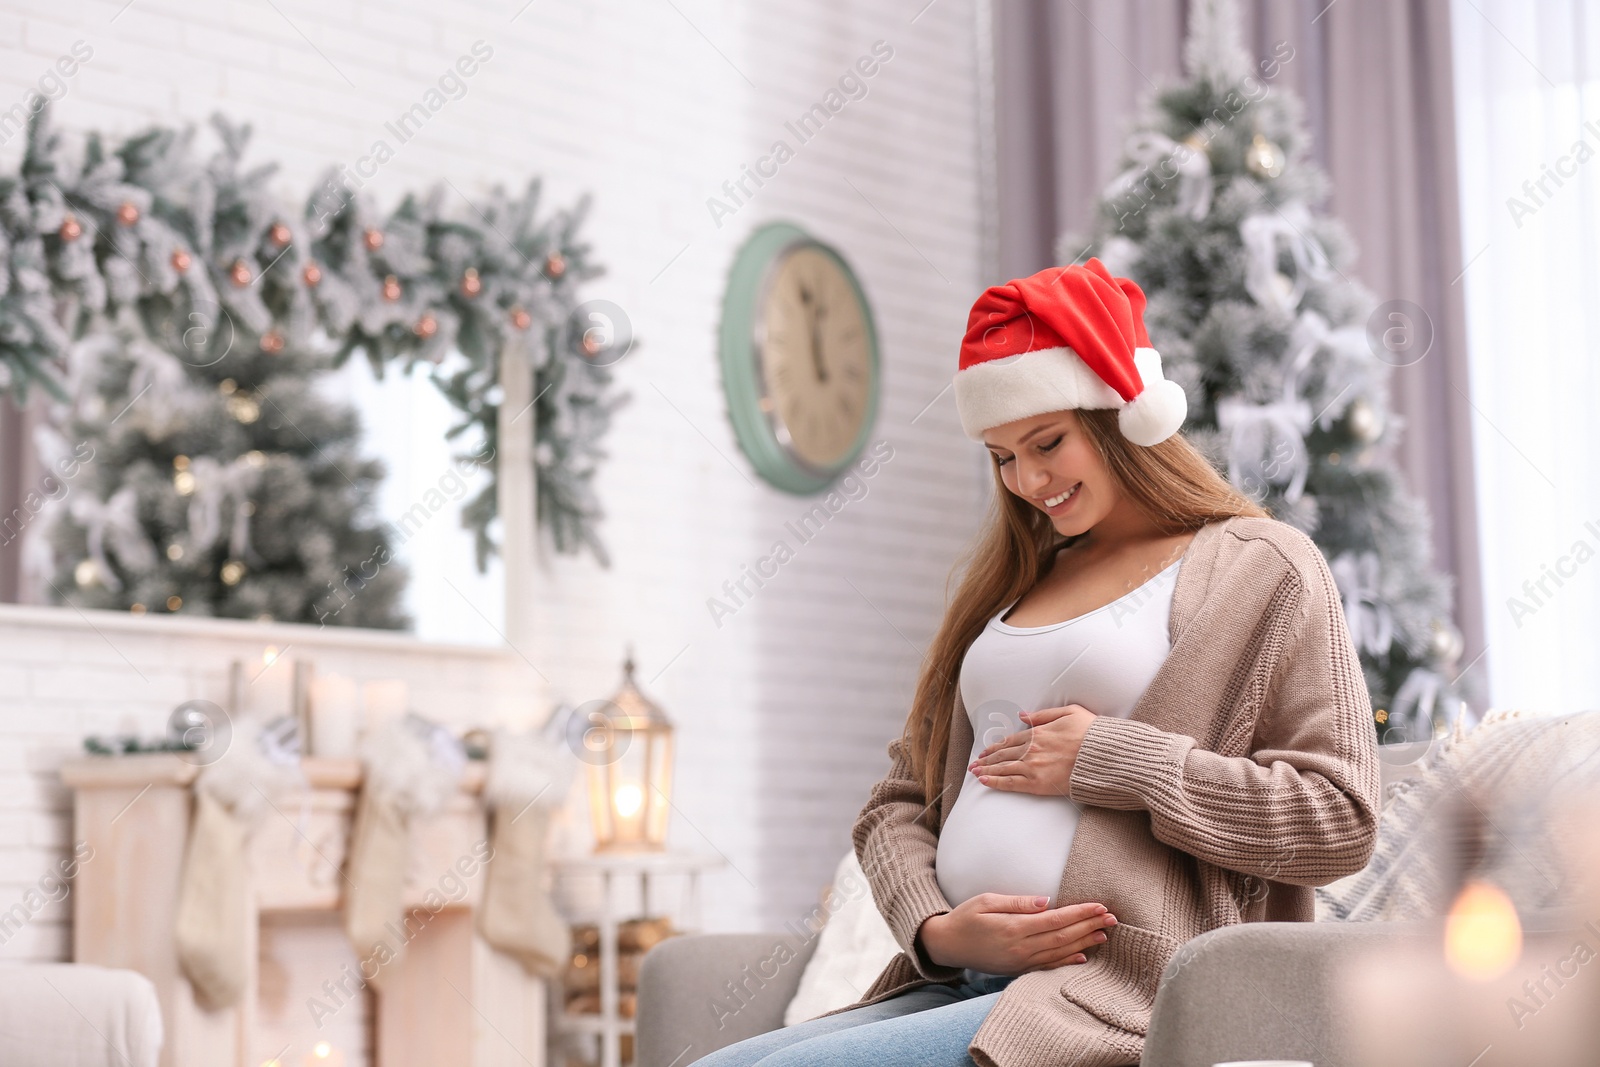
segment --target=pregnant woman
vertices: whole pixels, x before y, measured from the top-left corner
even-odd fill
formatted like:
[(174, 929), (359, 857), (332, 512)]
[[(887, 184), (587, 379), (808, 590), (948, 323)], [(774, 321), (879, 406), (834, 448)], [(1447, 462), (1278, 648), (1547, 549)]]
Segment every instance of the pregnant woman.
[(1165, 379), (1143, 324), (1144, 293), (1094, 259), (988, 289), (972, 308), (953, 386), (963, 431), (991, 453), (995, 500), (925, 659), (903, 734), (887, 746), (892, 765), (856, 819), (852, 839), (877, 905), (902, 949), (854, 1005), (722, 1049), (696, 1062), (711, 1067), (1112, 1067), (1138, 1063), (1159, 977), (1182, 943), (1231, 922), (1312, 920), (1314, 887), (1364, 868), (1375, 846), (1379, 775), (1371, 707), (1331, 573), (1314, 542), (1235, 491), (1178, 431), (1187, 411), (1182, 387)]

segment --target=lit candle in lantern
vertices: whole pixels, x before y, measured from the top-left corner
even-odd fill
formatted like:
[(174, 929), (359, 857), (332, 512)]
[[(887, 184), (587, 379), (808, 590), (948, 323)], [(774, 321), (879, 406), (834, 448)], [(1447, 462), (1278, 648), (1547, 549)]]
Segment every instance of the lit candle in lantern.
[(587, 708), (589, 729), (585, 737), (589, 782), (591, 819), (596, 851), (657, 851), (663, 849), (670, 804), (673, 727), (662, 709), (641, 692), (633, 676), (634, 662), (630, 651), (625, 663), (623, 685), (612, 699)]
[(624, 819), (632, 819), (643, 806), (642, 791), (638, 785), (628, 784), (617, 788), (613, 800), (614, 807), (618, 816)]

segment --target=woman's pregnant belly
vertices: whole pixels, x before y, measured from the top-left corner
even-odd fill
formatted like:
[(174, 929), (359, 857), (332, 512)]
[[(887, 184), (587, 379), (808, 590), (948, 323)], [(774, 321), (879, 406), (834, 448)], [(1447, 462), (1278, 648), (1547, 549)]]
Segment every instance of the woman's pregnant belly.
[[(997, 615), (968, 648), (958, 682), (973, 737), (968, 763), (990, 744), (1024, 732), (1019, 712), (1078, 703), (1099, 715), (1128, 716), (1170, 650), (1169, 627), (1171, 593), (1180, 566), (1176, 563), (1115, 602), (1063, 623), (1034, 628), (1010, 627)], [(939, 834), (935, 874), (946, 899), (954, 906), (983, 892), (1046, 897), (1053, 906), (1079, 820), (1079, 807), (1070, 798), (994, 789), (968, 774)]]
[[(1048, 897), (1048, 906), (1053, 906), (1079, 815), (1071, 799), (994, 789), (972, 778), (966, 781), (940, 832), (936, 856), (936, 876), (944, 896), (953, 907), (982, 892)], [(974, 741), (969, 762), (988, 744), (981, 733)]]

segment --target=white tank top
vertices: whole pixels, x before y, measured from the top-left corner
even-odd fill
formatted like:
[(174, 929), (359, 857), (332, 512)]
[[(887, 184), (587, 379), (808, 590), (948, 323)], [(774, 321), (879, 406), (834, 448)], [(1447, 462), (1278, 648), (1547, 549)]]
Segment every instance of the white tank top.
[[(1072, 619), (1047, 626), (1019, 627), (1000, 621), (1013, 604), (998, 612), (968, 649), (957, 679), (974, 738), (968, 764), (988, 745), (1024, 728), (1018, 713), (1078, 703), (1097, 715), (1127, 717), (1170, 651), (1169, 618), (1180, 559), (1112, 603)], [(982, 892), (1046, 896), (1053, 907), (1079, 814), (1072, 800), (996, 789), (982, 785), (970, 772), (939, 835), (935, 876), (952, 907)]]

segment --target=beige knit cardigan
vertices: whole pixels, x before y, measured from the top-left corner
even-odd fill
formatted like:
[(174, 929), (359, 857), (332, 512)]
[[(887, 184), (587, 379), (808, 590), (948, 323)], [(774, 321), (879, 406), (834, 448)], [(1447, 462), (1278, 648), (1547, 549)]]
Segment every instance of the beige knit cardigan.
[[(979, 1067), (1105, 1067), (1138, 1063), (1159, 978), (1181, 944), (1205, 931), (1236, 922), (1314, 919), (1314, 888), (1363, 869), (1375, 848), (1381, 781), (1372, 710), (1330, 569), (1313, 540), (1295, 528), (1270, 518), (1237, 517), (1211, 522), (1196, 533), (1184, 555), (1168, 620), (1172, 650), (1127, 718), (1099, 716), (1087, 731), (1067, 787), (1082, 814), (1059, 883), (1056, 903), (1100, 902), (1118, 918), (1106, 942), (1087, 951), (1088, 962), (1023, 973), (1005, 988), (968, 1047)], [(974, 736), (957, 687), (942, 793), (928, 804), (898, 737), (887, 746), (892, 763), (853, 825), (853, 843), (879, 908), (902, 949), (858, 1001), (826, 1015), (870, 1004), (932, 982), (956, 984), (963, 970), (934, 965), (914, 939), (925, 918), (952, 910), (935, 879), (938, 831), (970, 776), (965, 769)]]

